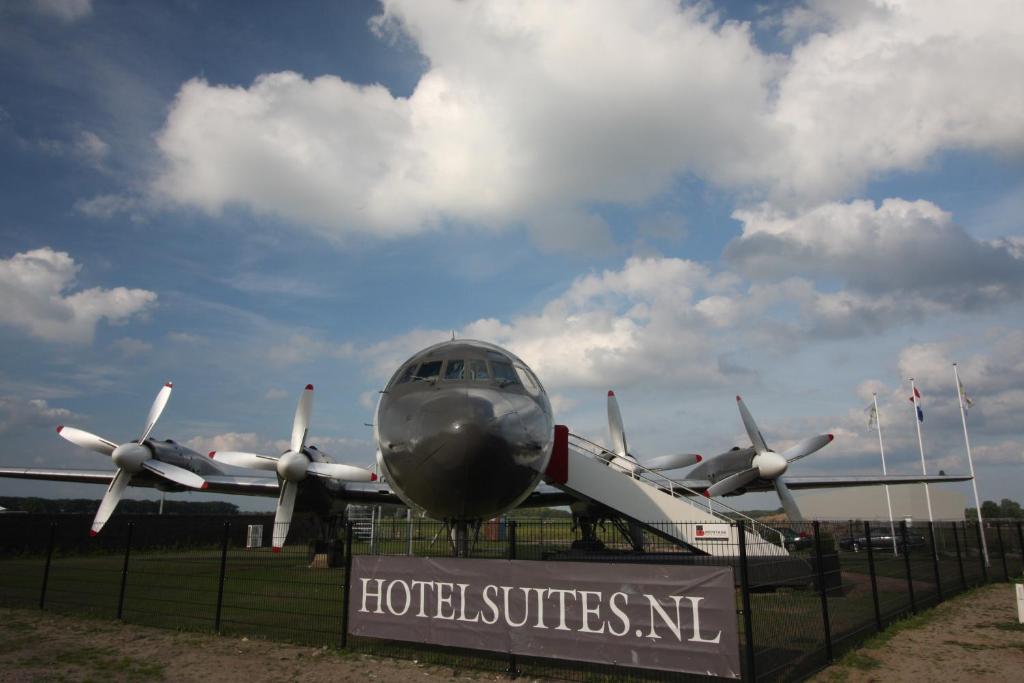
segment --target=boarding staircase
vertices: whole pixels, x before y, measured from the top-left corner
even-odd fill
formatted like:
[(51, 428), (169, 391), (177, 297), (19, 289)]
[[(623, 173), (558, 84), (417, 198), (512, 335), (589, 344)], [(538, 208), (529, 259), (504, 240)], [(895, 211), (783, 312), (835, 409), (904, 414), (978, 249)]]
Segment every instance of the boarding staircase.
[(569, 493), (600, 504), (637, 523), (656, 534), (679, 544), (698, 554), (720, 557), (734, 557), (740, 554), (739, 534), (734, 519), (743, 519), (745, 523), (744, 539), (747, 555), (753, 557), (788, 556), (781, 533), (715, 499), (710, 499), (659, 472), (648, 469), (638, 464), (625, 469), (616, 465), (604, 448), (559, 426), (556, 430), (555, 448), (545, 475), (548, 483)]

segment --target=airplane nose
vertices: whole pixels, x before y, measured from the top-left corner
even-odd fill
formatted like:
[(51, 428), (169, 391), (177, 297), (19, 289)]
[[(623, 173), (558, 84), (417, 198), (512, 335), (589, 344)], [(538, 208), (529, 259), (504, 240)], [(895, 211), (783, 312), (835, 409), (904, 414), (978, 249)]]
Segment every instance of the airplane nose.
[(434, 517), (444, 519), (466, 519), (487, 517), (512, 505), (535, 485), (540, 472), (530, 464), (529, 451), (540, 447), (530, 443), (520, 415), (497, 390), (453, 390), (407, 395), (404, 401), (382, 407), (378, 422), (382, 457), (394, 486)]
[(788, 463), (780, 454), (771, 451), (759, 454), (755, 458), (753, 464), (758, 469), (760, 477), (767, 479), (774, 479), (782, 475), (788, 469)]

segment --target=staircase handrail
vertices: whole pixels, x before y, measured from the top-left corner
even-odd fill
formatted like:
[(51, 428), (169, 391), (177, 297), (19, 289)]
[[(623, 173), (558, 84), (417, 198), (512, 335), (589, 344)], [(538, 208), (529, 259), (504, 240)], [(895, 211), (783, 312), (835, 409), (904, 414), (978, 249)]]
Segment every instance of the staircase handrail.
[[(750, 522), (753, 530), (758, 531), (760, 536), (766, 540), (766, 533), (777, 535), (780, 541), (780, 547), (785, 547), (785, 537), (781, 531), (761, 522), (718, 500), (706, 496), (663, 474), (659, 471), (650, 469), (635, 461), (630, 461), (630, 467), (634, 468), (632, 474), (642, 474), (635, 478), (666, 492), (674, 497), (683, 500), (696, 507), (703, 508), (703, 506), (689, 497), (678, 493), (676, 489), (681, 489), (691, 496), (708, 500), (708, 512), (723, 521), (736, 522), (723, 513), (712, 510), (712, 503)], [(602, 456), (620, 457), (608, 449), (584, 437), (570, 432), (569, 436), (576, 448), (588, 455), (609, 462)], [(668, 487), (656, 482), (654, 478), (667, 481)]]

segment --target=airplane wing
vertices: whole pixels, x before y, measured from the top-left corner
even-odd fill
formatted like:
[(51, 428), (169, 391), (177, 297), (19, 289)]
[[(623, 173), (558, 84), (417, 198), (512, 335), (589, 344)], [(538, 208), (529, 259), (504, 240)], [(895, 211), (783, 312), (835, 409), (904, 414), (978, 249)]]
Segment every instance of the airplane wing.
[(894, 485), (924, 483), (951, 483), (967, 481), (971, 479), (970, 475), (930, 475), (846, 476), (841, 477), (817, 476), (792, 476), (786, 475), (785, 482), (787, 487), (794, 490), (882, 485), (883, 484)]
[[(60, 469), (36, 468), (0, 468), (0, 477), (96, 484), (109, 485), (117, 471), (108, 470)], [(204, 477), (208, 484), (207, 493), (220, 493), (236, 495), (253, 495), (276, 496), (278, 492), (277, 478), (260, 476), (208, 475)], [(184, 487), (171, 485), (167, 481), (153, 476), (146, 472), (140, 472), (133, 476), (129, 485), (133, 487), (156, 488), (159, 483), (161, 488), (172, 491), (184, 491), (193, 490)]]
[[(276, 496), (280, 493), (277, 476), (244, 476), (219, 474), (203, 476), (208, 486), (202, 493), (218, 493), (232, 495)], [(0, 477), (108, 485), (117, 472), (109, 470), (56, 469), (40, 468), (0, 468)], [(387, 485), (370, 483), (347, 483), (337, 497), (352, 503), (405, 505)], [(131, 477), (130, 487), (156, 488), (159, 483), (163, 489), (175, 491), (192, 490), (182, 487), (168, 486), (166, 481), (160, 480), (145, 471)]]
[[(675, 486), (673, 488), (676, 492), (682, 495), (686, 495), (692, 491), (700, 493), (712, 485), (712, 482), (706, 479), (673, 479), (672, 481)], [(658, 485), (658, 481), (654, 480), (655, 485)]]
[(524, 501), (517, 506), (517, 508), (548, 507), (565, 506), (583, 499), (546, 484), (540, 484), (534, 489)]
[(84, 470), (72, 469), (66, 470), (38, 468), (0, 468), (0, 477), (57, 481), (98, 484), (108, 486), (116, 473), (116, 471), (104, 470)]

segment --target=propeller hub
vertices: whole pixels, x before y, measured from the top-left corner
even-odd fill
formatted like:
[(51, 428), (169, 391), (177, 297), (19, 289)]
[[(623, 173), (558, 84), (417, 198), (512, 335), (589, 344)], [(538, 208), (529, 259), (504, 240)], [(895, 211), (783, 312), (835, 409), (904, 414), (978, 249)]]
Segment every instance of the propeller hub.
[(302, 452), (296, 451), (288, 451), (278, 458), (276, 469), (278, 474), (283, 480), (296, 482), (301, 481), (306, 477), (309, 460)]
[(142, 464), (151, 458), (150, 452), (146, 447), (134, 442), (129, 442), (118, 446), (111, 455), (112, 460), (117, 467), (133, 474), (139, 472), (142, 468)]
[(775, 479), (783, 474), (787, 470), (788, 464), (785, 458), (779, 454), (773, 451), (765, 451), (757, 455), (752, 463), (758, 470), (760, 477), (766, 479)]

